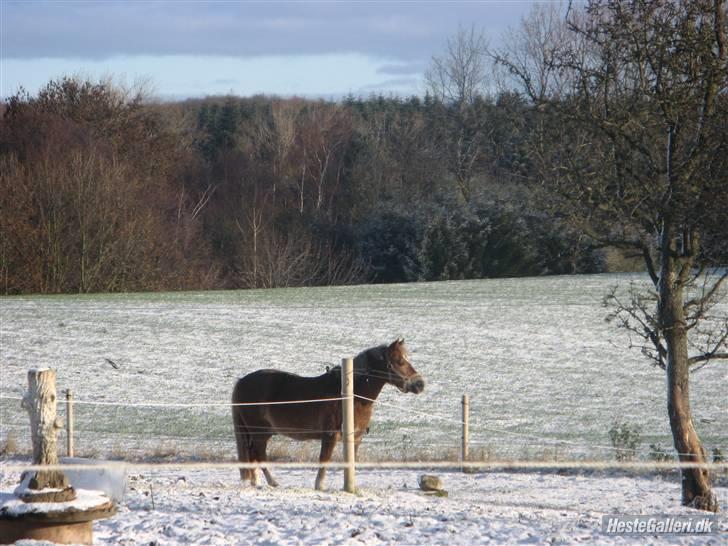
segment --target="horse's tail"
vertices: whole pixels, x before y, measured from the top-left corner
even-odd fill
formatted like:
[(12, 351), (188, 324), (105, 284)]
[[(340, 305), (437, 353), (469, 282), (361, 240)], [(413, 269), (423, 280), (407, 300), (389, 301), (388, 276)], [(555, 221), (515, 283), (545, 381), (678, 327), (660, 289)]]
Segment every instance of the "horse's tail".
[[(247, 463), (251, 462), (250, 457), (250, 445), (251, 439), (242, 414), (243, 412), (241, 407), (233, 405), (232, 410), (233, 424), (237, 447), (238, 461), (242, 463)], [(240, 468), (240, 476), (243, 481), (251, 479), (251, 469), (245, 468)], [(236, 396), (233, 396), (233, 404), (239, 402)]]

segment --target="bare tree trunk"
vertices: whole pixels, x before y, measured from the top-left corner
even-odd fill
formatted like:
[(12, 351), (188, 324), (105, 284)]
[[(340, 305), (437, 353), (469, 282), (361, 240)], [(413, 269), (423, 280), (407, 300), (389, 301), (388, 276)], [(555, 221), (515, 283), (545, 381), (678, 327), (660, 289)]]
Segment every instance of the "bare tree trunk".
[(306, 160), (307, 162), (306, 150), (304, 149), (303, 157), (303, 161), (302, 172), (300, 182), (300, 192), (299, 213), (303, 215), (304, 207), (304, 190), (306, 174)]
[[(687, 324), (683, 302), (683, 275), (689, 273), (691, 262), (680, 260), (677, 256), (677, 244), (670, 226), (665, 226), (661, 235), (662, 253), (662, 266), (659, 284), (659, 306), (658, 313), (667, 348), (667, 402), (669, 419), (675, 448), (681, 461), (702, 464), (706, 463), (705, 451), (694, 427), (691, 414), (689, 391), (689, 365)], [(682, 468), (682, 503), (705, 511), (718, 512), (718, 501), (711, 488), (711, 479), (708, 470), (704, 468)]]
[(253, 287), (257, 289), (259, 282), (259, 235), (262, 230), (262, 221), (263, 213), (262, 206), (259, 210), (254, 207), (249, 214), (249, 225), (251, 229), (253, 237)]

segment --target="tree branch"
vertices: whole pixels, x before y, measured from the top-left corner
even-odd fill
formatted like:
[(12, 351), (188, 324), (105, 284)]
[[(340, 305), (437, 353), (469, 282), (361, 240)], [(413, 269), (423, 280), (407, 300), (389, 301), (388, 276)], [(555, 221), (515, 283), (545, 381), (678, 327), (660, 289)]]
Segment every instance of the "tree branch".
[(709, 353), (705, 354), (696, 356), (689, 358), (689, 365), (693, 365), (702, 362), (713, 360), (728, 360), (728, 353)]

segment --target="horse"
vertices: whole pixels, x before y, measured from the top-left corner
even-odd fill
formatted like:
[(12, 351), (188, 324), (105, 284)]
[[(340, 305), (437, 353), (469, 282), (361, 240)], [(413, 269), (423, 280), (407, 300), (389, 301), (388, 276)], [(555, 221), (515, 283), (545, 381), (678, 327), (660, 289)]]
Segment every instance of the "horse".
[[(282, 371), (267, 369), (255, 371), (236, 381), (232, 396), (232, 413), (239, 463), (265, 463), (267, 446), (271, 437), (276, 434), (283, 435), (298, 441), (317, 440), (321, 442), (319, 460), (321, 464), (315, 482), (315, 489), (323, 491), (326, 474), (325, 464), (329, 462), (337, 442), (341, 437), (342, 416), (341, 391), (341, 367), (337, 366), (316, 377), (305, 377)], [(355, 455), (373, 414), (373, 404), (386, 383), (391, 384), (404, 393), (420, 394), (425, 388), (424, 378), (412, 367), (403, 339), (399, 338), (389, 345), (385, 344), (365, 350), (354, 358), (354, 389)], [(241, 481), (249, 480), (252, 486), (258, 486), (256, 469), (240, 468)], [(269, 487), (277, 487), (278, 483), (265, 465), (260, 465)], [(244, 405), (253, 403), (262, 405)]]

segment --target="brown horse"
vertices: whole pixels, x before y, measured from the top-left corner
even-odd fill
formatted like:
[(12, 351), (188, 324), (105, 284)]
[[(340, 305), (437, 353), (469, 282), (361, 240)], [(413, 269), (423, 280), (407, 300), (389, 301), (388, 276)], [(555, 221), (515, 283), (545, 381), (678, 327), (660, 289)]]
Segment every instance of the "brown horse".
[[(342, 405), (340, 400), (326, 400), (341, 397), (341, 368), (338, 366), (317, 377), (304, 377), (276, 370), (258, 370), (238, 380), (233, 390), (232, 404), (318, 400), (323, 401), (288, 404), (242, 405), (233, 406), (233, 418), (239, 462), (265, 463), (268, 440), (275, 434), (281, 434), (296, 440), (319, 440), (321, 444), (319, 463), (330, 462), (335, 445), (341, 436)], [(398, 339), (389, 345), (383, 345), (365, 350), (354, 358), (354, 394), (370, 399), (354, 398), (355, 448), (357, 450), (368, 427), (373, 411), (373, 403), (387, 382), (403, 392), (421, 393), (424, 388), (424, 380), (412, 366), (403, 339)], [(252, 469), (240, 469), (241, 480), (249, 480), (253, 486), (257, 485), (257, 472)], [(316, 489), (323, 489), (326, 471), (323, 465), (319, 470), (315, 483)], [(267, 467), (263, 466), (263, 472), (270, 487), (278, 485)]]

